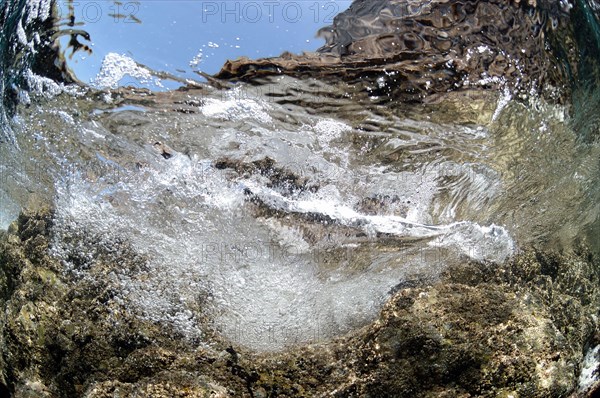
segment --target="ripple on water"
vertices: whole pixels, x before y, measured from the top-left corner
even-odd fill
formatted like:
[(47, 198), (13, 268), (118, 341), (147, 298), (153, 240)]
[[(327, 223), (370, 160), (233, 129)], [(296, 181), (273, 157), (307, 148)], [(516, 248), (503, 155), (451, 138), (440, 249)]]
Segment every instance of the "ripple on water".
[[(559, 158), (578, 150), (567, 126), (547, 108), (526, 109), (510, 101), (492, 121), (495, 106), (487, 106), (489, 115), (458, 115), (454, 123), (447, 116), (453, 104), (436, 104), (407, 114), (373, 105), (353, 107), (345, 97), (328, 94), (319, 99), (313, 85), (295, 82), (295, 96), (273, 96), (247, 90), (224, 93), (207, 89), (145, 95), (109, 91), (113, 104), (63, 95), (48, 103), (23, 110), (24, 126), (20, 146), (43, 164), (53, 183), (56, 210), (53, 251), (64, 260), (65, 270), (76, 277), (94, 278), (93, 268), (105, 266), (101, 259), (126, 240), (146, 264), (134, 272), (120, 259), (111, 274), (118, 292), (112, 300), (145, 318), (168, 325), (189, 338), (202, 339), (205, 328), (212, 327), (238, 343), (260, 350), (277, 350), (287, 345), (329, 339), (372, 320), (390, 293), (410, 280), (424, 283), (435, 278), (446, 266), (467, 260), (502, 262), (523, 242), (532, 241), (531, 229), (544, 231), (578, 209), (572, 202), (566, 208), (547, 188), (548, 177), (538, 170), (555, 170), (555, 159), (527, 152), (531, 145), (562, 146)], [(569, 180), (583, 192), (597, 167), (590, 160), (598, 151), (592, 146), (582, 157), (577, 180)], [(510, 167), (519, 158), (521, 168), (533, 171), (525, 177)], [(543, 121), (552, 134), (540, 136), (534, 133)], [(167, 158), (157, 150), (157, 141), (170, 150)], [(174, 112), (175, 104), (187, 104), (186, 113)], [(538, 203), (531, 204), (531, 192), (537, 192)], [(568, 186), (555, 185), (562, 196)], [(44, 140), (27, 141), (37, 133)], [(551, 176), (565, 182), (569, 176)], [(542, 215), (540, 208), (555, 208)]]

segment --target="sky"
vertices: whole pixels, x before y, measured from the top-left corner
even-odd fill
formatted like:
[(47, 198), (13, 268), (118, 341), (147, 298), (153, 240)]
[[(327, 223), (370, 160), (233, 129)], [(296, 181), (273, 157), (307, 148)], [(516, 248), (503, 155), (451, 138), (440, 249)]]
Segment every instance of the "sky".
[[(226, 60), (244, 56), (253, 58), (275, 56), (287, 50), (296, 53), (318, 49), (325, 41), (315, 37), (317, 30), (332, 23), (334, 16), (348, 8), (351, 2), (347, 0), (270, 0), (260, 1), (238, 0), (211, 1), (189, 0), (142, 0), (138, 1), (82, 0), (73, 0), (75, 20), (83, 25), (75, 27), (87, 31), (91, 37), (91, 44), (80, 39), (94, 50), (92, 55), (79, 51), (67, 62), (81, 81), (88, 83), (99, 73), (104, 57), (110, 53), (124, 55), (157, 71), (166, 71), (181, 77), (202, 80), (193, 70), (199, 70), (211, 74), (217, 73)], [(67, 0), (60, 0), (62, 16), (68, 15)], [(63, 47), (68, 43), (68, 35), (60, 39)], [(119, 84), (126, 84), (126, 77)]]

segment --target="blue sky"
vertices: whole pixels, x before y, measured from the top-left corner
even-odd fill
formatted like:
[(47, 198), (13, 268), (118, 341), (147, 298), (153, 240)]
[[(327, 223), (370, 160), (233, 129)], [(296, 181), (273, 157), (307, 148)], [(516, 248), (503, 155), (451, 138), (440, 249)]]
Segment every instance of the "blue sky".
[[(316, 31), (323, 26), (330, 25), (334, 16), (348, 7), (352, 1), (294, 0), (273, 0), (259, 1), (237, 0), (213, 1), (185, 0), (98, 1), (74, 0), (76, 22), (84, 22), (80, 28), (91, 34), (93, 54), (77, 53), (68, 64), (82, 81), (88, 82), (98, 73), (102, 60), (106, 54), (112, 52), (126, 55), (156, 71), (167, 71), (182, 77), (200, 79), (192, 70), (198, 69), (211, 74), (217, 72), (226, 60), (244, 56), (253, 58), (275, 56), (286, 50), (297, 53), (307, 50), (314, 50), (322, 45), (325, 41), (315, 38)], [(63, 15), (66, 15), (66, 0), (62, 0)], [(62, 45), (68, 40), (64, 37)]]

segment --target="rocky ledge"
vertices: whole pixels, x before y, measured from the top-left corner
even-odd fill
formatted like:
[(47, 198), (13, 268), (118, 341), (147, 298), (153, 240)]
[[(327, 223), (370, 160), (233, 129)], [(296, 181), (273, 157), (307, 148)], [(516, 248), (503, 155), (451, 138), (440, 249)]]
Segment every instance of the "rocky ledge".
[(600, 262), (584, 248), (572, 253), (543, 253), (529, 248), (502, 266), (469, 262), (447, 269), (439, 280), (418, 286), (399, 286), (374, 322), (335, 340), (274, 353), (257, 353), (248, 351), (214, 334), (205, 333), (206, 342), (179, 338), (169, 325), (142, 320), (109, 299), (114, 293), (110, 275), (116, 268), (133, 273), (143, 266), (144, 258), (138, 258), (124, 242), (99, 260), (87, 272), (95, 277), (78, 277), (65, 272), (59, 261), (48, 253), (52, 233), (52, 213), (47, 211), (25, 212), (0, 237), (0, 299), (4, 309), (0, 318), (0, 370), (0, 395), (16, 397), (390, 397), (593, 397), (600, 393), (599, 344)]
[(320, 30), (319, 35), (326, 39), (326, 45), (316, 51), (299, 55), (285, 53), (278, 57), (254, 60), (243, 58), (227, 62), (215, 78), (256, 82), (267, 76), (285, 74), (300, 78), (310, 77), (334, 83), (346, 82), (356, 89), (380, 100), (398, 100), (406, 102), (430, 101), (432, 95), (466, 89), (505, 89), (526, 93), (537, 91), (549, 99), (562, 101), (569, 97), (572, 82), (593, 75), (595, 58), (584, 55), (595, 42), (588, 40), (594, 33), (587, 23), (593, 20), (584, 2), (552, 1), (463, 0), (459, 1), (433, 0), (408, 1), (404, 0), (355, 0), (349, 8), (335, 17), (333, 25)]

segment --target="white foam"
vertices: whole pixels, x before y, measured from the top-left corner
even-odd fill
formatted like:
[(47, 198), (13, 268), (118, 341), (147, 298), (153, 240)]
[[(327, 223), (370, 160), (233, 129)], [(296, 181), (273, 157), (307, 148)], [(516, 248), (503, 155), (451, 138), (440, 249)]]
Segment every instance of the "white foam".
[(485, 52), (491, 52), (491, 49), (486, 45), (481, 45), (477, 46), (477, 51), (481, 54)]
[(38, 19), (44, 22), (50, 15), (51, 6), (52, 0), (28, 0), (27, 4), (28, 10), (28, 15), (26, 23), (28, 24), (32, 22), (33, 20)]
[[(140, 173), (122, 173), (120, 182), (105, 186), (101, 177), (93, 184), (73, 173), (68, 180), (59, 182), (53, 251), (59, 258), (68, 259), (70, 251), (93, 259), (95, 251), (104, 245), (110, 248), (113, 237), (125, 237), (137, 251), (150, 259), (148, 272), (130, 276), (115, 268), (115, 281), (120, 289), (113, 301), (146, 319), (170, 325), (189, 338), (201, 338), (198, 322), (198, 308), (209, 311), (217, 329), (238, 343), (260, 350), (274, 350), (296, 343), (320, 341), (350, 330), (374, 317), (391, 288), (415, 274), (435, 275), (442, 265), (429, 260), (438, 257), (439, 248), (398, 252), (380, 253), (367, 251), (363, 260), (369, 266), (370, 272), (347, 271), (359, 266), (355, 251), (362, 248), (350, 242), (334, 242), (327, 248), (318, 248), (304, 240), (300, 231), (272, 219), (257, 219), (245, 212), (244, 186), (230, 182), (219, 170), (214, 170), (204, 161), (177, 154), (172, 158)], [(410, 229), (432, 234), (439, 233), (438, 229), (407, 223), (400, 218), (381, 218), (361, 215), (350, 208), (330, 199), (290, 201), (273, 193), (272, 197), (287, 204), (289, 211), (318, 212), (350, 225), (370, 223), (378, 230), (391, 229), (396, 232), (401, 228), (409, 236), (415, 235)], [(101, 239), (73, 246), (73, 233)], [(324, 197), (343, 197), (332, 188), (321, 193)], [(67, 261), (65, 265), (70, 272), (86, 274)], [(198, 296), (208, 297), (207, 301), (198, 302)]]
[[(75, 85), (70, 85), (66, 86), (62, 83), (57, 83), (51, 79), (37, 75), (30, 70), (27, 70), (25, 74), (26, 79), (31, 92), (37, 94), (41, 95), (47, 98), (53, 98), (62, 93), (67, 93), (70, 95), (78, 96), (85, 92), (85, 89), (80, 88)], [(27, 96), (23, 99), (26, 101), (29, 99), (29, 95), (25, 92), (23, 93)]]
[(222, 100), (211, 98), (207, 98), (204, 105), (202, 106), (201, 111), (205, 116), (213, 118), (222, 118), (235, 121), (249, 119), (253, 119), (262, 123), (272, 123), (272, 119), (268, 112), (269, 106), (262, 101), (256, 100), (249, 98), (242, 98), (243, 94), (240, 89), (235, 89), (230, 93), (228, 93), (227, 98)]
[(245, 181), (244, 186), (266, 204), (274, 208), (290, 213), (319, 214), (330, 218), (343, 225), (361, 228), (369, 233), (382, 233), (411, 238), (437, 238), (429, 244), (438, 247), (452, 247), (459, 250), (468, 256), (476, 260), (502, 262), (514, 252), (514, 244), (508, 232), (502, 227), (494, 225), (488, 226), (481, 226), (475, 223), (465, 222), (459, 222), (443, 225), (427, 225), (411, 221), (406, 218), (397, 216), (365, 215), (358, 212), (345, 204), (329, 199), (296, 200), (290, 199), (271, 189), (257, 184), (251, 181)]
[(19, 21), (17, 28), (17, 37), (19, 41), (22, 45), (27, 45), (28, 43), (26, 34), (21, 21)]
[(494, 122), (498, 118), (502, 111), (509, 103), (512, 98), (512, 94), (508, 86), (505, 86), (502, 91), (502, 94), (498, 100), (497, 106), (493, 114), (492, 119)]
[(330, 119), (324, 119), (319, 121), (314, 125), (314, 130), (317, 135), (318, 141), (323, 145), (329, 144), (332, 140), (336, 139), (342, 136), (342, 134), (351, 130), (351, 127), (344, 123)]
[(141, 66), (128, 56), (110, 52), (106, 55), (102, 62), (101, 69), (97, 76), (91, 80), (91, 84), (95, 87), (100, 88), (117, 88), (120, 80), (127, 76), (138, 79), (140, 83), (145, 84), (151, 83), (159, 87), (163, 87), (160, 79), (154, 78), (151, 72), (146, 68)]
[(201, 48), (198, 52), (192, 59), (189, 63), (189, 66), (193, 68), (197, 68), (202, 61), (203, 57), (203, 51)]
[(584, 391), (592, 387), (596, 383), (600, 380), (600, 345), (593, 348), (588, 350), (583, 361), (581, 372), (579, 378), (579, 390)]

